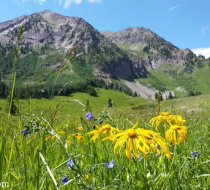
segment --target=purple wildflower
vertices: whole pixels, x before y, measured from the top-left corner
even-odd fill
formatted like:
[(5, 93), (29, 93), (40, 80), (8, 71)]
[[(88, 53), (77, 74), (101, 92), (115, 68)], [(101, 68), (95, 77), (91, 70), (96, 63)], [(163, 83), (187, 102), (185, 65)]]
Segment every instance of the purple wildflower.
[(191, 156), (194, 157), (196, 157), (198, 153), (198, 151), (194, 152), (191, 152)]
[(70, 160), (68, 162), (67, 168), (71, 168), (73, 166), (73, 162), (74, 161)]
[(86, 119), (92, 119), (93, 117), (92, 113), (90, 112), (89, 111), (86, 115)]
[(64, 176), (61, 181), (63, 184), (67, 183), (68, 182), (68, 178), (65, 176)]
[(156, 144), (157, 149), (160, 150), (161, 150), (160, 145), (158, 144)]
[(29, 132), (29, 131), (26, 127), (26, 129), (24, 129), (19, 133), (22, 134), (25, 136), (30, 133)]
[[(67, 168), (71, 168), (74, 164), (75, 163), (71, 160), (69, 160), (68, 163)], [(75, 161), (76, 163), (76, 158)]]
[(105, 166), (110, 169), (114, 167), (114, 163), (113, 158), (108, 166), (108, 163), (104, 163)]

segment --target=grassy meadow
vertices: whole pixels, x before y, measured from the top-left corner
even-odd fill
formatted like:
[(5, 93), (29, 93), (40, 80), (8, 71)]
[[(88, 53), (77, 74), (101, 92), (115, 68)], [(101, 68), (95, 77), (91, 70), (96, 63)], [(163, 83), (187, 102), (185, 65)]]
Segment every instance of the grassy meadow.
[[(114, 107), (116, 107), (115, 111), (120, 112), (121, 110), (125, 114), (132, 111), (132, 106), (138, 105), (140, 104), (147, 105), (147, 103), (152, 101), (144, 99), (140, 97), (132, 97), (120, 92), (116, 91), (97, 88), (96, 90), (98, 95), (98, 97), (91, 96), (86, 93), (74, 93), (69, 96), (57, 96), (50, 99), (43, 99), (45, 98), (26, 100), (19, 100), (20, 111), (23, 116), (32, 110), (36, 115), (40, 115), (43, 110), (43, 116), (48, 116), (54, 109), (58, 110), (57, 116), (63, 120), (67, 119), (67, 121), (73, 119), (78, 120), (82, 116), (84, 117), (85, 113), (82, 112), (83, 108), (80, 104), (70, 101), (75, 99), (80, 101), (87, 105), (87, 99), (89, 102), (90, 108), (94, 115), (96, 115), (104, 109), (111, 109), (107, 107), (109, 98), (110, 98)], [(3, 109), (6, 105), (7, 101), (0, 99), (1, 107), (0, 114), (1, 112), (3, 115), (4, 109)]]
[[(139, 97), (132, 97), (120, 92), (96, 88), (98, 97), (92, 97), (85, 93), (75, 93), (65, 97), (55, 96), (50, 99), (31, 99), (23, 100), (15, 99), (16, 66), (18, 62), (18, 54), (21, 48), (17, 45), (15, 49), (14, 64), (10, 96), (5, 100), (0, 100), (0, 185), (2, 189), (27, 190), (37, 190), (41, 189), (50, 190), (58, 189), (85, 190), (91, 189), (122, 190), (163, 190), (167, 189), (174, 190), (209, 189), (210, 163), (209, 149), (210, 139), (210, 94), (205, 94), (198, 96), (177, 98), (172, 100), (160, 101), (160, 96), (158, 101), (146, 100)], [(14, 100), (16, 105), (16, 114), (12, 111), (14, 107)], [(18, 43), (22, 32), (22, 26), (18, 36)]]
[[(0, 163), (1, 171), (0, 176), (2, 182), (8, 182), (11, 189), (111, 189), (208, 189), (209, 183), (208, 177), (210, 173), (209, 163), (209, 151), (208, 147), (210, 142), (209, 133), (210, 128), (209, 124), (210, 120), (210, 95), (202, 95), (198, 97), (188, 97), (160, 102), (160, 111), (169, 112), (175, 115), (182, 115), (186, 121), (184, 125), (188, 128), (187, 136), (184, 142), (174, 145), (171, 142), (169, 148), (172, 157), (169, 159), (162, 153), (158, 155), (154, 152), (149, 154), (146, 160), (140, 150), (138, 159), (131, 153), (132, 162), (125, 156), (125, 144), (122, 148), (122, 157), (117, 150), (114, 154), (114, 146), (115, 142), (110, 140), (102, 141), (106, 135), (102, 133), (96, 142), (90, 141), (91, 136), (87, 135), (88, 132), (95, 130), (94, 123), (100, 127), (109, 124), (114, 127), (121, 130), (125, 130), (132, 127), (139, 120), (138, 127), (155, 131), (155, 127), (153, 127), (148, 123), (151, 118), (157, 115), (157, 102), (146, 102), (140, 98), (132, 98), (122, 93), (103, 89), (99, 89), (99, 97), (92, 97), (86, 94), (80, 93), (76, 93), (69, 97), (56, 97), (51, 100), (41, 99), (32, 99), (29, 104), (26, 100), (20, 101), (21, 115), (17, 116), (11, 116), (8, 122), (7, 115), (2, 108), (1, 113), (1, 146)], [(48, 171), (39, 154), (38, 150), (40, 151), (52, 173), (58, 186), (56, 187)], [(76, 99), (81, 101), (85, 104), (86, 99), (89, 99), (89, 106), (85, 107), (76, 102), (67, 102), (68, 99)], [(107, 97), (110, 97), (114, 103), (113, 109), (106, 106), (108, 102)], [(93, 115), (93, 119), (86, 119), (85, 117), (90, 108)], [(164, 126), (160, 123), (159, 131), (164, 138)], [(19, 133), (26, 128), (30, 129), (30, 133), (25, 135)], [(115, 165), (109, 169), (104, 163), (110, 164), (112, 159)], [(68, 183), (61, 183), (65, 176), (68, 179)], [(80, 133), (84, 139), (77, 138), (76, 133)], [(195, 157), (191, 155), (192, 152), (199, 152)], [(103, 118), (102, 124), (98, 123), (99, 118)], [(1, 100), (1, 107), (3, 107), (5, 100)], [(69, 161), (73, 162), (72, 166), (68, 165)], [(29, 111), (29, 106), (31, 110), (31, 114), (27, 114)], [(141, 104), (146, 106), (134, 107)], [(78, 129), (82, 126), (83, 130)], [(156, 106), (148, 106), (151, 104)], [(56, 107), (60, 101), (61, 103)], [(43, 114), (40, 113), (44, 110)]]

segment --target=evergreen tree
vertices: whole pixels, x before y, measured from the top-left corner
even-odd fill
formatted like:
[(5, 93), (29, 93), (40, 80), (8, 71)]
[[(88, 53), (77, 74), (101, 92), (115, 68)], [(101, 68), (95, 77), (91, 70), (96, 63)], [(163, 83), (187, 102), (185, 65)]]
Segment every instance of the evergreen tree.
[(112, 101), (110, 97), (108, 100), (108, 107), (112, 107)]
[(7, 87), (5, 83), (4, 82), (0, 82), (0, 98), (6, 98), (7, 94)]
[(97, 93), (94, 88), (95, 87), (89, 86), (87, 88), (87, 93), (92, 96), (97, 96)]
[(171, 92), (169, 92), (169, 97), (167, 98), (172, 99), (173, 99), (173, 96)]
[(156, 91), (155, 96), (156, 101), (158, 98), (158, 93)]

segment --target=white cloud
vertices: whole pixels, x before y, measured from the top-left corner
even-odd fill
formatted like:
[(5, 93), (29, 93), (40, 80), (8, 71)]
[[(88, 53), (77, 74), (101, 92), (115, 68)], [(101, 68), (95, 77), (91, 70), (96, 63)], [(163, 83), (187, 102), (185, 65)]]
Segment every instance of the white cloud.
[(77, 4), (83, 3), (82, 2), (82, 0), (66, 0), (64, 6), (65, 9), (68, 9), (70, 5), (74, 2)]
[(204, 48), (190, 49), (198, 56), (200, 54), (205, 56), (205, 58), (209, 58), (210, 56), (210, 47), (208, 48)]
[(13, 2), (19, 4), (20, 5), (22, 3), (28, 2), (30, 0), (13, 0)]
[[(54, 2), (56, 1), (59, 5), (63, 4), (63, 7), (66, 9), (68, 9), (71, 4), (73, 3), (78, 4), (82, 3), (83, 0), (63, 0), (65, 1), (61, 0), (54, 0)], [(47, 1), (48, 0), (13, 0), (14, 3), (19, 4), (17, 5), (24, 4), (26, 2), (32, 1), (37, 4), (41, 5)], [(103, 1), (101, 0), (87, 0), (88, 2), (93, 3), (100, 3)]]
[(68, 8), (71, 4), (73, 1), (74, 0), (66, 0), (65, 5), (64, 3), (64, 8), (68, 9)]
[(82, 3), (82, 0), (74, 0), (75, 3), (78, 4)]
[[(31, 0), (13, 0), (13, 2), (19, 5), (26, 3), (24, 2), (28, 2)], [(34, 2), (40, 5), (41, 5), (45, 2), (47, 1), (45, 0), (34, 0)]]
[(180, 5), (179, 5), (172, 7), (168, 9), (169, 12), (180, 7)]
[(41, 5), (45, 2), (47, 1), (45, 0), (34, 0), (35, 2), (36, 3), (40, 5)]
[(94, 3), (99, 3), (103, 0), (88, 0), (89, 2)]
[(205, 28), (204, 26), (201, 30), (201, 32), (204, 36), (205, 35), (205, 31), (209, 28), (207, 25)]
[(19, 3), (19, 0), (13, 0), (14, 3)]
[(58, 0), (59, 5), (61, 5), (62, 4), (62, 0)]

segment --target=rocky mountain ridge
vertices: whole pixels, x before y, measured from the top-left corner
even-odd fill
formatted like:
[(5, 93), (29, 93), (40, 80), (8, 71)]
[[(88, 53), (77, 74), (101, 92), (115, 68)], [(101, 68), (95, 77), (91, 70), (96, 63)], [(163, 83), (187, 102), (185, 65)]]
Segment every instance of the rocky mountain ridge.
[(121, 77), (125, 79), (129, 79), (134, 77), (134, 75), (140, 77), (145, 76), (146, 69), (138, 59), (131, 60), (123, 51), (101, 34), (88, 23), (81, 18), (63, 16), (59, 14), (49, 11), (45, 11), (40, 13), (35, 13), (31, 15), (27, 16), (22, 16), (16, 19), (2, 23), (0, 23), (0, 42), (2, 46), (15, 45), (15, 38), (17, 35), (18, 29), (23, 23), (25, 31), (21, 37), (20, 44), (25, 39), (25, 46), (32, 48), (35, 48), (47, 45), (56, 49), (65, 52), (72, 48), (74, 46), (80, 41), (83, 41), (77, 51), (84, 52), (87, 56), (94, 48), (94, 54), (99, 54), (95, 57), (105, 57), (110, 55), (114, 55), (115, 59), (106, 60), (106, 58), (99, 63), (97, 59), (90, 64), (96, 65), (93, 70), (93, 73), (95, 76), (103, 78), (105, 80), (109, 80), (110, 77)]
[[(72, 73), (81, 78), (95, 77), (108, 83), (112, 83), (114, 79), (120, 79), (128, 81), (134, 81), (135, 79), (147, 77), (148, 72), (157, 70), (161, 65), (166, 64), (176, 65), (183, 64), (183, 68), (189, 68), (193, 71), (192, 65), (199, 59), (192, 51), (188, 49), (182, 50), (172, 44), (148, 29), (141, 27), (129, 28), (116, 32), (111, 32), (107, 31), (99, 32), (82, 18), (64, 16), (47, 10), (42, 12), (29, 15), (21, 16), (15, 19), (6, 22), (0, 23), (0, 72), (7, 76), (10, 72), (12, 63), (5, 61), (11, 53), (16, 41), (17, 34), (21, 25), (24, 25), (24, 32), (21, 37), (20, 44), (24, 39), (25, 42), (21, 56), (24, 60), (21, 62), (22, 66), (18, 68), (18, 76), (24, 85), (28, 83), (28, 75), (32, 84), (36, 79), (31, 78), (44, 66), (47, 70), (52, 70), (57, 71), (59, 66), (58, 64), (59, 60), (49, 62), (48, 57), (55, 53), (63, 55), (80, 41), (82, 41), (75, 53), (84, 53), (72, 62), (73, 68)], [(26, 68), (33, 68), (25, 77), (24, 72), (27, 72)], [(51, 80), (46, 73), (45, 83)], [(132, 90), (130, 83), (124, 83)], [(43, 64), (45, 56), (47, 63)], [(72, 80), (70, 76), (68, 80)]]
[[(178, 63), (182, 62), (190, 58), (191, 59), (197, 56), (189, 49), (183, 49), (185, 50), (180, 49), (164, 39), (148, 29), (141, 27), (130, 28), (132, 27), (116, 32), (104, 31), (100, 32), (111, 41), (114, 43), (119, 44), (132, 44), (139, 45), (141, 46), (143, 51), (147, 53), (152, 53), (156, 55), (154, 56), (146, 56), (144, 60), (145, 60), (145, 64), (146, 68), (150, 70), (152, 69), (156, 69), (163, 63), (169, 63), (174, 65)], [(134, 48), (130, 48), (131, 51), (136, 49)]]

